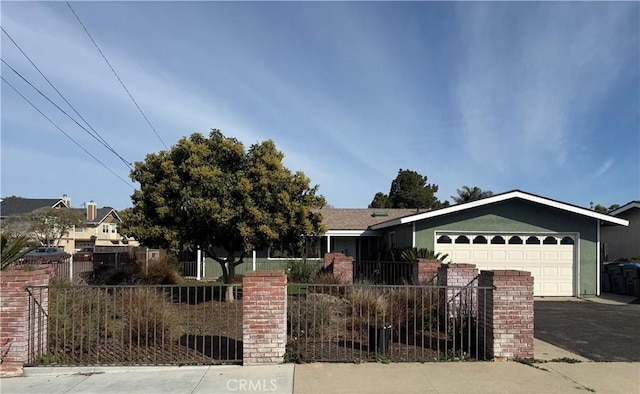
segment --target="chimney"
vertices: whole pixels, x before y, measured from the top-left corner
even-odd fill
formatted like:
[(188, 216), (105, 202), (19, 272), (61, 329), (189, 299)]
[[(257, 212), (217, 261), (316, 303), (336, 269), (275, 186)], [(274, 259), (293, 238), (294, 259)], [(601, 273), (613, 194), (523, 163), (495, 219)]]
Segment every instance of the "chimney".
[(86, 203), (86, 207), (87, 221), (91, 222), (95, 220), (97, 215), (97, 208), (95, 203), (92, 199), (90, 202)]
[(71, 201), (67, 194), (63, 194), (62, 199), (61, 199), (65, 204), (68, 208), (71, 208)]

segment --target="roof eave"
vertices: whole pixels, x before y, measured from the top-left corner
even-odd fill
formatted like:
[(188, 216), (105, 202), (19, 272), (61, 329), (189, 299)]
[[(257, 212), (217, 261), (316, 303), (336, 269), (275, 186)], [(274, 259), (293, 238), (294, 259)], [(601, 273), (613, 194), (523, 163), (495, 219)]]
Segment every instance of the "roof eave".
[(613, 217), (609, 215), (603, 214), (587, 209), (539, 196), (523, 192), (518, 190), (508, 192), (467, 203), (454, 205), (452, 206), (422, 213), (381, 223), (371, 227), (372, 230), (377, 230), (389, 227), (410, 223), (428, 218), (435, 217), (466, 210), (494, 203), (513, 199), (517, 198), (570, 212), (589, 217), (613, 224), (628, 226), (629, 222), (623, 219)]

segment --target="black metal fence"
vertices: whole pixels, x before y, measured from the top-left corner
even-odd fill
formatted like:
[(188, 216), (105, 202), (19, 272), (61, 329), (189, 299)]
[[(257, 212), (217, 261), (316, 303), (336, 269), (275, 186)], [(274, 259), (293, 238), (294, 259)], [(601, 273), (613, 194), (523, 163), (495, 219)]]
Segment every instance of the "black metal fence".
[(349, 285), (315, 285), (289, 284), (288, 289), (288, 342), (286, 356), (286, 361), (303, 362), (323, 361), (332, 362), (384, 361), (413, 361), (417, 362), (474, 359), (485, 359), (486, 350), (482, 347), (487, 333), (479, 330), (477, 322), (488, 319), (486, 315), (480, 314), (477, 306), (478, 294), (489, 289), (477, 287), (397, 286), (353, 284)]
[(354, 261), (354, 281), (366, 281), (373, 284), (396, 285), (406, 285), (417, 284), (417, 262), (395, 261)]
[[(30, 296), (29, 365), (117, 365), (208, 364), (239, 363), (242, 358), (242, 302), (225, 302), (227, 287), (220, 285), (208, 286), (53, 286), (28, 288)], [(241, 287), (234, 286), (233, 291), (235, 300), (242, 300)]]

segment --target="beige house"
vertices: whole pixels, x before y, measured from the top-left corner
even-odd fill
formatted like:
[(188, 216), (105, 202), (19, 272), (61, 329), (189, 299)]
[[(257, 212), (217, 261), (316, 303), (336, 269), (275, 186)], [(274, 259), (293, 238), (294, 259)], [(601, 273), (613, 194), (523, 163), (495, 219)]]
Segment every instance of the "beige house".
[(132, 238), (125, 239), (118, 231), (118, 226), (121, 220), (116, 209), (109, 207), (98, 208), (94, 201), (83, 204), (83, 208), (72, 208), (70, 198), (66, 195), (59, 199), (34, 199), (18, 197), (11, 197), (3, 199), (0, 203), (0, 216), (2, 220), (12, 217), (18, 217), (41, 208), (47, 207), (59, 209), (73, 209), (80, 212), (84, 219), (83, 223), (72, 230), (58, 242), (57, 246), (63, 247), (66, 252), (71, 254), (83, 247), (108, 246), (139, 246), (138, 242)]
[(612, 211), (608, 215), (630, 221), (628, 227), (603, 225), (601, 229), (602, 253), (602, 262), (612, 262), (621, 258), (640, 258), (640, 201), (632, 201)]
[(76, 250), (84, 247), (107, 246), (139, 246), (139, 243), (132, 237), (126, 238), (119, 234), (118, 230), (118, 226), (121, 221), (117, 211), (113, 208), (109, 207), (98, 208), (94, 200), (84, 204), (84, 209), (80, 209), (85, 218), (85, 222), (81, 225), (75, 227), (74, 231), (69, 233), (68, 237), (68, 242), (73, 245)]

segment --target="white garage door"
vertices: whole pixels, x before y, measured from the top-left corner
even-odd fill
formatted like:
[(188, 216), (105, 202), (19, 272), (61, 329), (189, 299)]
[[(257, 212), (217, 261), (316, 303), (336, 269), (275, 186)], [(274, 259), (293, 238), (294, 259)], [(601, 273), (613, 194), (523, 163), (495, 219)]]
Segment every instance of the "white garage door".
[(574, 268), (576, 239), (574, 235), (562, 234), (469, 234), (437, 232), (436, 237), (436, 244), (435, 251), (448, 254), (445, 262), (464, 263), (471, 263), (476, 265), (478, 269), (507, 269), (529, 271), (534, 277), (534, 296), (574, 296)]

